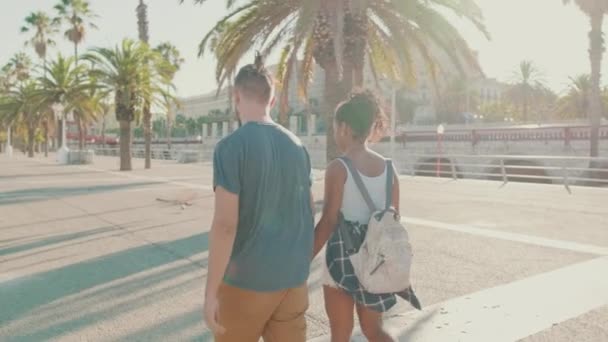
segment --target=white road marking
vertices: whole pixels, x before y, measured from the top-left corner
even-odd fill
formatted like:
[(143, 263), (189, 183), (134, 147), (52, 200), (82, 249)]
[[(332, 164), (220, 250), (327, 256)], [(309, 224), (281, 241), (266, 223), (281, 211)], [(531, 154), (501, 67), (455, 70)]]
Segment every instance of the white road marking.
[(534, 236), (480, 228), (465, 225), (451, 224), (418, 218), (408, 217), (402, 219), (406, 224), (410, 224), (458, 232), (497, 239), (541, 246), (566, 250), (583, 253), (599, 255), (600, 256), (608, 256), (608, 248), (604, 247), (584, 244), (574, 242), (550, 239)]
[[(416, 342), (439, 341), (486, 342), (516, 341), (547, 329), (558, 323), (571, 319), (608, 304), (608, 257), (603, 257), (549, 272), (439, 303), (426, 308), (420, 312), (411, 312), (386, 320), (386, 327), (400, 341)], [(328, 335), (310, 341), (316, 342), (329, 341)], [(360, 341), (361, 337), (359, 332), (355, 341)]]

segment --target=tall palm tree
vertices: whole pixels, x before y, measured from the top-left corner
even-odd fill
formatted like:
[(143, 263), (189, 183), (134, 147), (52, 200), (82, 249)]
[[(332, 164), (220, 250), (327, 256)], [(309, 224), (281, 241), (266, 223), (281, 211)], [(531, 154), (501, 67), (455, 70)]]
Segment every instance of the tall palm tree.
[(91, 21), (98, 16), (91, 10), (89, 1), (85, 0), (60, 0), (60, 2), (54, 7), (60, 16), (55, 20), (67, 22), (68, 28), (65, 32), (65, 36), (74, 46), (74, 56), (77, 65), (78, 63), (78, 47), (85, 39), (87, 31), (87, 27), (94, 28), (98, 27)]
[[(167, 62), (173, 67), (173, 72), (168, 75), (171, 82), (173, 82), (175, 75), (180, 69), (185, 60), (181, 57), (181, 53), (174, 45), (169, 42), (164, 42), (160, 44), (154, 49), (163, 57), (163, 59)], [(167, 141), (168, 149), (171, 149), (172, 127), (174, 119), (174, 115), (173, 111), (174, 105), (173, 101), (165, 101), (165, 108), (167, 112), (167, 125), (166, 129)], [(168, 97), (167, 100), (171, 100)]]
[[(55, 45), (55, 41), (50, 37), (58, 32), (58, 22), (52, 19), (45, 13), (41, 11), (31, 13), (32, 14), (26, 17), (24, 26), (20, 29), (22, 33), (28, 33), (33, 31), (33, 35), (25, 44), (32, 46), (38, 56), (43, 62), (43, 67), (46, 68), (48, 47)], [(53, 117), (46, 117), (43, 119), (44, 137), (44, 151), (45, 157), (48, 157), (49, 135), (49, 128), (50, 122), (54, 122)]]
[(154, 52), (145, 44), (126, 39), (121, 44), (113, 49), (107, 48), (96, 48), (84, 57), (95, 64), (93, 75), (102, 89), (109, 93), (113, 93), (116, 117), (120, 124), (120, 171), (132, 171), (131, 156), (131, 123), (142, 117), (145, 100), (150, 99), (151, 103), (161, 105), (162, 97), (167, 95), (166, 87), (170, 82), (167, 74), (173, 69), (161, 57), (158, 53)]
[[(415, 67), (427, 68), (435, 80), (441, 65), (452, 64), (464, 72), (477, 67), (477, 62), (471, 50), (458, 31), (446, 18), (444, 9), (467, 19), (485, 33), (481, 11), (474, 1), (414, 0), (295, 0), (291, 1), (275, 0), (253, 0), (236, 7), (237, 1), (227, 1), (230, 12), (205, 37), (200, 45), (199, 54), (203, 54), (217, 35), (217, 29), (225, 30), (220, 36), (214, 53), (217, 59), (216, 77), (220, 88), (235, 70), (242, 57), (255, 46), (261, 46), (262, 54), (266, 56), (279, 48), (283, 49), (277, 73), (281, 86), (281, 101), (285, 106), (289, 81), (294, 74), (299, 74), (300, 95), (306, 99), (308, 85), (312, 77), (315, 61), (325, 71), (324, 111), (326, 116), (328, 159), (336, 156), (336, 150), (332, 135), (333, 119), (332, 113), (336, 105), (354, 87), (362, 84), (366, 56), (376, 81), (386, 78), (405, 83), (415, 83)], [(438, 58), (439, 54), (448, 55), (449, 64)], [(303, 59), (301, 63), (295, 63), (300, 54)], [(205, 0), (194, 0), (201, 4)]]
[(591, 126), (590, 147), (590, 157), (597, 157), (599, 154), (599, 131), (601, 123), (602, 109), (601, 91), (600, 87), (601, 77), (601, 66), (603, 55), (605, 48), (602, 28), (603, 26), (604, 17), (608, 12), (608, 0), (564, 0), (565, 5), (574, 1), (582, 11), (589, 17), (590, 21), (591, 29), (589, 33), (590, 46), (589, 51), (590, 64), (591, 64), (589, 101), (588, 114)]
[(58, 32), (58, 22), (50, 18), (50, 16), (43, 12), (39, 11), (32, 13), (25, 18), (25, 22), (21, 29), (21, 33), (28, 33), (33, 32), (33, 36), (26, 41), (26, 45), (32, 46), (40, 59), (43, 60), (44, 65), (46, 61), (48, 47), (54, 46), (56, 43), (51, 37)]
[[(145, 161), (145, 168), (150, 170), (151, 166), (151, 115), (150, 100), (144, 97), (143, 116), (143, 121), (145, 149), (144, 155)], [(140, 0), (136, 10), (137, 15), (139, 38), (142, 43), (148, 45), (149, 43), (149, 27), (147, 7), (143, 0)], [(143, 82), (148, 82), (144, 78)]]
[(531, 96), (531, 93), (534, 92), (534, 88), (542, 84), (541, 72), (532, 61), (524, 60), (519, 65), (517, 69), (514, 73), (514, 78), (515, 84), (512, 90), (512, 93), (516, 93), (518, 97), (520, 97), (522, 112), (522, 117), (524, 122), (527, 122), (529, 117), (529, 108)]
[(28, 157), (33, 158), (34, 152), (36, 133), (44, 114), (42, 111), (45, 107), (41, 106), (39, 94), (39, 84), (33, 80), (26, 80), (8, 91), (0, 105), (0, 119), (5, 125), (24, 128), (27, 132), (27, 147)]
[[(79, 61), (78, 47), (84, 40), (86, 36), (88, 28), (97, 28), (93, 21), (97, 16), (90, 7), (89, 1), (85, 0), (59, 0), (59, 3), (54, 7), (59, 16), (54, 20), (57, 22), (65, 22), (67, 25), (67, 29), (64, 34), (67, 39), (74, 45), (74, 52), (75, 64), (78, 65)], [(76, 117), (78, 117), (80, 113), (75, 113)], [(79, 122), (79, 131), (82, 129)]]

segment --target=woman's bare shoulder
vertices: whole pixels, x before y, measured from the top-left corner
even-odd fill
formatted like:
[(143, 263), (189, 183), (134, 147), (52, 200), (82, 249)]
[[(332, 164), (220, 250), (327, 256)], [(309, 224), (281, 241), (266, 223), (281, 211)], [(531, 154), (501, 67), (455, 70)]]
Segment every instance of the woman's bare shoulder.
[(345, 166), (344, 166), (343, 162), (338, 159), (335, 159), (328, 164), (326, 171), (326, 180), (333, 180), (346, 179), (346, 175), (347, 175)]

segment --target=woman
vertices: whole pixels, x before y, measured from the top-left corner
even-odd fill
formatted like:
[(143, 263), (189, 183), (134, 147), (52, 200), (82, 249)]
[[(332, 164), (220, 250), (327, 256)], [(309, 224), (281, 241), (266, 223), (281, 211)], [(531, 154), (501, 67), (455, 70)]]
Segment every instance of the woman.
[(388, 177), (392, 177), (392, 205), (398, 213), (399, 207), (399, 183), (384, 157), (368, 148), (368, 142), (381, 136), (385, 127), (385, 118), (374, 95), (368, 91), (351, 95), (351, 99), (338, 106), (335, 117), (334, 130), (334, 137), (343, 157), (332, 162), (326, 170), (325, 185), (325, 201), (322, 217), (315, 231), (314, 255), (317, 255), (326, 243), (328, 247), (322, 282), (324, 289), (325, 305), (331, 328), (332, 342), (345, 342), (350, 341), (354, 324), (354, 309), (356, 308), (362, 330), (367, 339), (372, 342), (394, 341), (382, 327), (382, 314), (396, 304), (396, 294), (374, 295), (363, 291), (352, 271), (352, 265), (347, 265), (351, 270), (349, 277), (354, 277), (355, 288), (344, 286), (326, 266), (344, 257), (331, 246), (344, 245), (336, 228), (342, 219), (364, 235), (371, 215), (371, 211), (362, 196), (348, 167), (349, 162), (360, 175), (377, 209), (384, 208), (386, 204)]

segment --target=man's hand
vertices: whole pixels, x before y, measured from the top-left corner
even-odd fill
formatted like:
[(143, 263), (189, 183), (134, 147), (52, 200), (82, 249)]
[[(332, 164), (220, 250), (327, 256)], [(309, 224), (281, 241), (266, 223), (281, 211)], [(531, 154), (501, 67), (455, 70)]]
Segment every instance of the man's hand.
[(204, 319), (208, 327), (214, 335), (220, 335), (225, 333), (225, 328), (219, 324), (219, 311), (220, 309), (218, 300), (214, 295), (210, 297), (206, 298), (204, 305)]

